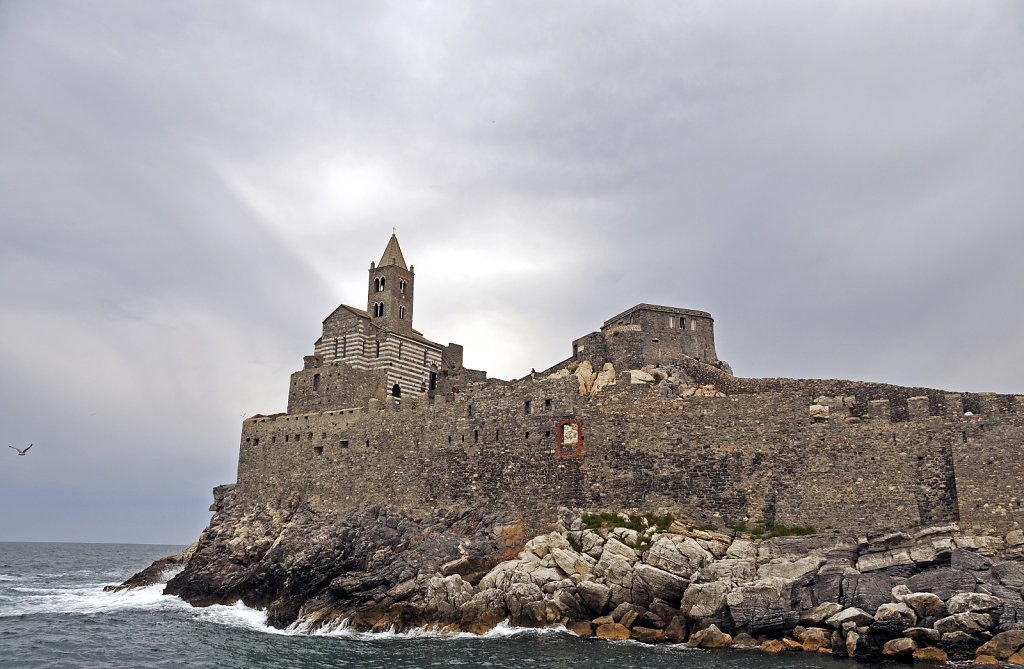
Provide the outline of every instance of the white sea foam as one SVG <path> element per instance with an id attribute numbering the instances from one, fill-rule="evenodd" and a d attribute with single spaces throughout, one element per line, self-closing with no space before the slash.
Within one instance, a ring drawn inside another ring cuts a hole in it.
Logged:
<path id="1" fill-rule="evenodd" d="M 289 629 L 283 630 L 275 628 L 267 624 L 267 615 L 265 611 L 254 609 L 247 606 L 240 602 L 230 605 L 213 605 L 196 610 L 196 618 L 201 621 L 232 627 L 239 627 L 267 633 L 288 635 L 293 634 L 299 634 L 299 632 Z"/>
<path id="2" fill-rule="evenodd" d="M 125 590 L 118 592 L 103 592 L 103 585 L 59 588 L 25 587 L 11 588 L 24 595 L 17 598 L 13 606 L 5 608 L 0 617 L 8 617 L 35 614 L 73 613 L 78 614 L 106 613 L 124 610 L 153 610 L 187 605 L 178 598 L 162 595 L 163 584 L 156 584 L 147 587 Z"/>
<path id="3" fill-rule="evenodd" d="M 314 636 L 325 636 L 367 641 L 390 639 L 462 639 L 503 638 L 521 635 L 540 635 L 569 633 L 567 629 L 561 625 L 542 628 L 532 628 L 511 626 L 507 620 L 500 623 L 483 635 L 479 635 L 467 632 L 454 632 L 431 627 L 414 628 L 404 632 L 397 632 L 394 627 L 382 632 L 360 632 L 349 627 L 348 620 L 344 620 L 339 623 L 334 623 L 322 626 L 314 630 L 310 630 L 311 624 L 307 621 L 299 621 L 288 628 L 286 632 L 294 634 L 308 634 Z"/>
<path id="4" fill-rule="evenodd" d="M 16 581 L 23 580 L 19 577 L 5 574 L 0 574 L 0 581 Z"/>

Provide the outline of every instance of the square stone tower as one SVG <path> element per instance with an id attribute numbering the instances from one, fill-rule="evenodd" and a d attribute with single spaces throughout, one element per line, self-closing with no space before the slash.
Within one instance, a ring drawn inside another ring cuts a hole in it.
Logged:
<path id="1" fill-rule="evenodd" d="M 367 312 L 370 316 L 372 324 L 392 332 L 408 335 L 412 334 L 414 270 L 406 265 L 397 237 L 393 233 L 378 264 L 371 263 L 369 270 Z"/>

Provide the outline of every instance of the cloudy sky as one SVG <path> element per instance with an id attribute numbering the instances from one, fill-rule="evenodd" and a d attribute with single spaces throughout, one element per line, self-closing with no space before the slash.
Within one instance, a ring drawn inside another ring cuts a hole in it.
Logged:
<path id="1" fill-rule="evenodd" d="M 209 520 L 210 487 L 234 480 L 241 416 L 284 410 L 288 376 L 310 352 L 322 319 L 340 302 L 365 307 L 366 267 L 379 257 L 394 226 L 417 275 L 416 327 L 436 341 L 464 343 L 467 365 L 510 379 L 568 356 L 571 341 L 638 301 L 702 309 L 714 314 L 718 353 L 742 376 L 841 377 L 973 391 L 1024 392 L 1024 263 L 1024 2 L 558 2 L 116 1 L 1 0 L 0 10 L 0 429 L 5 445 L 36 445 L 25 458 L 0 453 L 0 539 L 189 543 Z"/>

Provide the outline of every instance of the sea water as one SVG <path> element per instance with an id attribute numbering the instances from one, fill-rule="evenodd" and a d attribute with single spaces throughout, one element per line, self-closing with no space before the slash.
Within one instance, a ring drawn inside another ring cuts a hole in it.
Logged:
<path id="1" fill-rule="evenodd" d="M 118 592 L 103 592 L 104 585 L 118 584 L 156 559 L 180 551 L 182 546 L 0 542 L 0 667 L 378 667 L 382 668 L 457 667 L 609 667 L 614 669 L 716 667 L 761 668 L 854 668 L 856 663 L 818 654 L 765 655 L 757 651 L 705 651 L 676 646 L 648 646 L 629 641 L 615 642 L 578 638 L 561 628 L 539 630 L 517 629 L 502 625 L 485 636 L 417 633 L 399 634 L 363 634 L 343 629 L 309 635 L 300 628 L 280 630 L 267 626 L 264 613 L 239 605 L 195 608 L 175 597 L 162 595 L 162 585 Z"/>

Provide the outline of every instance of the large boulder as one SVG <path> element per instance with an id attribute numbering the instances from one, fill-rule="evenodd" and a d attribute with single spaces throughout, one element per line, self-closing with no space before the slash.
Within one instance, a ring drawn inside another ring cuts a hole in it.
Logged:
<path id="1" fill-rule="evenodd" d="M 830 617 L 825 621 L 827 625 L 836 629 L 842 629 L 847 623 L 851 623 L 856 627 L 866 626 L 873 622 L 874 618 L 864 610 L 856 607 L 848 607 Z"/>
<path id="2" fill-rule="evenodd" d="M 902 601 L 913 609 L 921 617 L 943 617 L 947 615 L 946 605 L 940 597 L 933 593 L 927 592 L 916 592 L 902 597 Z"/>
<path id="3" fill-rule="evenodd" d="M 940 567 L 916 574 L 907 580 L 906 585 L 914 592 L 928 592 L 933 593 L 945 601 L 957 593 L 966 592 L 973 592 L 978 582 L 977 576 L 969 572 L 947 567 Z"/>
<path id="4" fill-rule="evenodd" d="M 947 609 L 950 614 L 957 614 L 967 612 L 984 612 L 999 608 L 1003 605 L 1003 600 L 997 597 L 980 593 L 960 593 L 951 597 L 946 603 Z"/>
<path id="5" fill-rule="evenodd" d="M 949 660 L 956 661 L 960 661 L 969 660 L 973 658 L 977 649 L 983 643 L 978 638 L 964 631 L 957 631 L 953 632 L 943 633 L 942 637 L 936 646 L 948 655 Z"/>
<path id="6" fill-rule="evenodd" d="M 839 603 L 846 607 L 855 607 L 870 611 L 874 611 L 882 604 L 890 601 L 893 584 L 892 578 L 882 571 L 862 574 L 850 568 L 844 572 L 842 584 L 842 596 Z"/>
<path id="7" fill-rule="evenodd" d="M 790 582 L 780 578 L 767 578 L 735 589 L 726 594 L 726 603 L 737 630 L 744 631 L 753 634 L 782 631 L 794 627 L 800 618 L 799 612 L 792 609 L 790 600 L 791 590 Z"/>
<path id="8" fill-rule="evenodd" d="M 883 647 L 883 655 L 891 659 L 902 660 L 910 659 L 917 648 L 917 644 L 911 639 L 902 637 L 886 642 Z"/>
<path id="9" fill-rule="evenodd" d="M 1024 646 L 1024 630 L 1013 630 L 998 633 L 990 640 L 978 648 L 977 655 L 988 655 L 996 657 L 997 659 L 1005 661 Z"/>
<path id="10" fill-rule="evenodd" d="M 709 627 L 698 631 L 691 635 L 686 645 L 690 647 L 713 648 L 723 648 L 731 646 L 732 642 L 732 636 L 724 633 L 715 625 L 710 625 Z"/>
<path id="11" fill-rule="evenodd" d="M 599 625 L 595 631 L 595 636 L 602 639 L 623 640 L 628 639 L 632 636 L 630 630 L 621 624 L 612 622 Z"/>
<path id="12" fill-rule="evenodd" d="M 679 606 L 682 613 L 695 620 L 706 619 L 717 616 L 726 608 L 726 595 L 735 587 L 731 584 L 726 582 L 710 582 L 712 583 L 691 584 L 686 590 Z"/>
<path id="13" fill-rule="evenodd" d="M 967 612 L 951 615 L 936 621 L 934 626 L 940 633 L 945 634 L 956 632 L 962 632 L 973 634 L 984 632 L 992 627 L 992 619 L 988 614 L 982 613 Z"/>
<path id="14" fill-rule="evenodd" d="M 636 564 L 633 573 L 633 598 L 635 602 L 645 607 L 650 605 L 654 599 L 660 599 L 671 602 L 678 602 L 682 597 L 689 584 L 689 580 L 647 564 Z"/>
<path id="15" fill-rule="evenodd" d="M 656 536 L 649 549 L 644 555 L 644 561 L 649 565 L 686 579 L 690 579 L 699 570 L 711 564 L 714 560 L 713 555 L 699 544 L 695 539 L 674 534 L 661 534 Z"/>
<path id="16" fill-rule="evenodd" d="M 580 596 L 592 612 L 598 614 L 602 613 L 609 602 L 611 597 L 611 589 L 606 585 L 592 581 L 580 581 L 576 587 Z"/>

